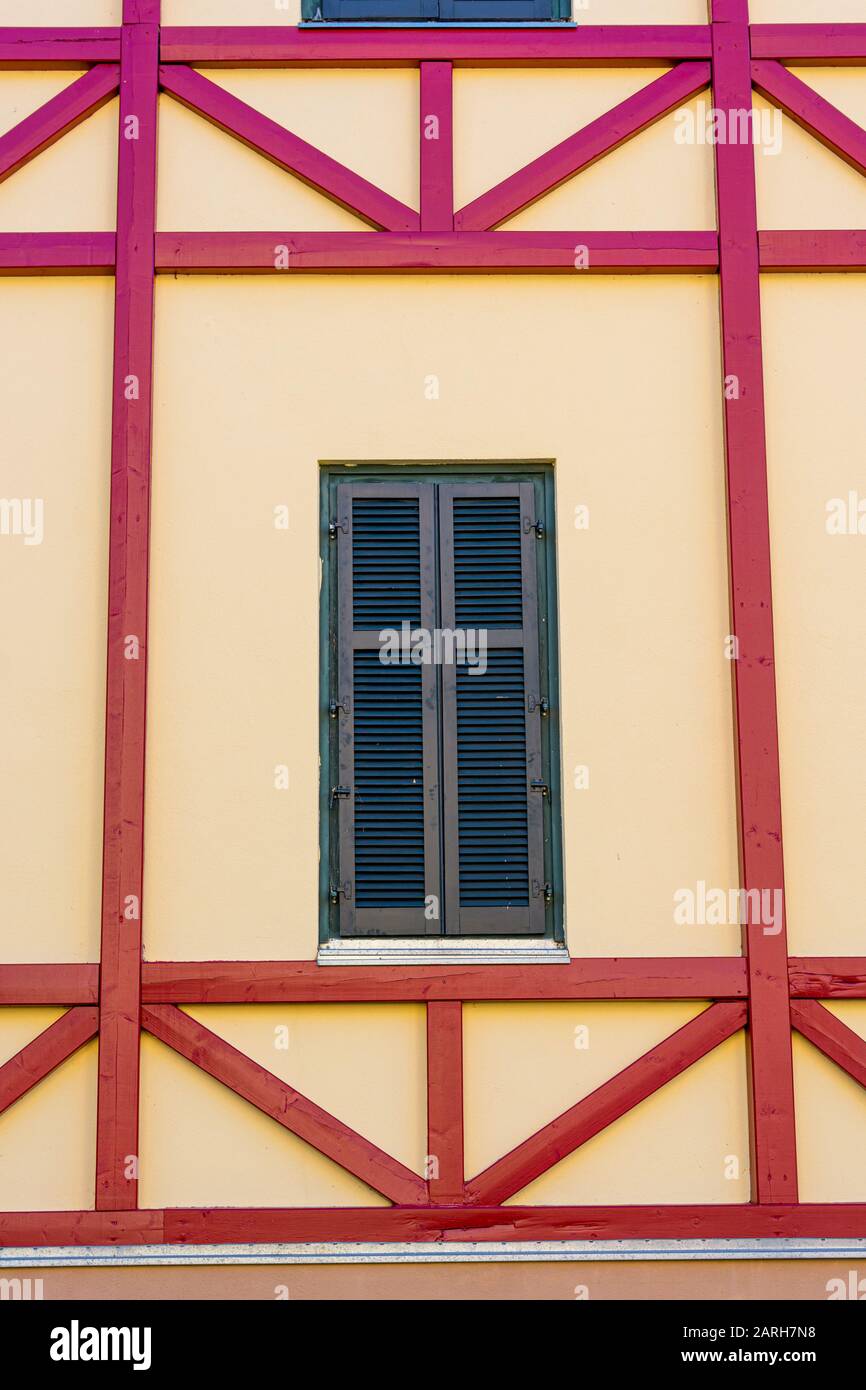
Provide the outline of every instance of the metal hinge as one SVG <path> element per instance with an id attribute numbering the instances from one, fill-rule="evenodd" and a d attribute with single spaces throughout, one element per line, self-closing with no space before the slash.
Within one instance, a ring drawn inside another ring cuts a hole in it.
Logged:
<path id="1" fill-rule="evenodd" d="M 331 540 L 336 540 L 338 531 L 342 531 L 346 534 L 350 533 L 348 519 L 345 518 L 341 521 L 330 521 L 328 528 L 329 536 Z"/>
<path id="2" fill-rule="evenodd" d="M 531 790 L 539 793 L 544 796 L 549 796 L 550 790 L 548 784 L 541 779 L 532 779 L 530 783 Z"/>
<path id="3" fill-rule="evenodd" d="M 347 786 L 339 785 L 331 787 L 330 804 L 332 807 L 338 798 L 349 798 L 351 795 L 351 788 Z"/>
<path id="4" fill-rule="evenodd" d="M 532 884 L 532 892 L 534 897 L 543 896 L 546 904 L 552 901 L 553 894 L 552 885 L 548 882 L 542 884 L 537 880 L 533 879 Z"/>
<path id="5" fill-rule="evenodd" d="M 350 881 L 346 880 L 341 884 L 331 883 L 329 887 L 329 898 L 332 903 L 337 903 L 341 896 L 350 901 L 352 897 L 352 886 Z"/>
<path id="6" fill-rule="evenodd" d="M 525 534 L 529 534 L 532 531 L 534 531 L 538 539 L 543 539 L 545 535 L 545 527 L 543 521 L 537 521 L 533 522 L 530 517 L 524 517 L 523 522 L 523 529 Z"/>
<path id="7" fill-rule="evenodd" d="M 340 711 L 347 715 L 350 713 L 350 702 L 347 700 L 341 701 L 331 700 L 329 704 L 329 714 L 331 718 L 336 719 Z"/>
<path id="8" fill-rule="evenodd" d="M 541 716 L 545 716 L 549 714 L 550 707 L 547 697 L 543 697 L 537 698 L 530 695 L 527 702 L 527 708 L 529 713 L 533 713 L 537 710 Z"/>

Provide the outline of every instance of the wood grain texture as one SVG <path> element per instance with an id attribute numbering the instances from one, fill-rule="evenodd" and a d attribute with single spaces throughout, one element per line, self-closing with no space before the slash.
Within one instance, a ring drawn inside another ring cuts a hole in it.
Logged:
<path id="1" fill-rule="evenodd" d="M 458 1001 L 428 1002 L 426 1009 L 427 1037 L 427 1098 L 428 1160 L 431 1165 L 429 1180 L 429 1195 L 432 1202 L 446 1204 L 462 1204 L 464 1195 L 464 1125 L 462 1004 Z"/>
<path id="2" fill-rule="evenodd" d="M 866 1087 L 866 1041 L 817 1001 L 811 1000 L 792 1001 L 791 1016 L 793 1026 L 831 1060 L 837 1064 L 862 1086 Z"/>
<path id="3" fill-rule="evenodd" d="M 452 66 L 451 62 L 425 62 L 420 63 L 419 104 L 420 225 L 423 231 L 451 231 L 453 227 L 453 137 Z"/>
<path id="4" fill-rule="evenodd" d="M 116 63 L 120 60 L 121 44 L 119 28 L 98 28 L 0 27 L 0 70 L 53 69 L 78 69 L 89 64 L 109 62 Z"/>
<path id="5" fill-rule="evenodd" d="M 453 225 L 457 231 L 484 231 L 492 229 L 631 139 L 710 84 L 711 68 L 708 63 L 697 62 L 680 64 L 531 162 L 456 212 Z"/>
<path id="6" fill-rule="evenodd" d="M 755 89 L 780 109 L 794 122 L 859 173 L 866 174 L 866 131 L 813 89 L 776 61 L 763 60 L 751 62 L 752 81 Z"/>
<path id="7" fill-rule="evenodd" d="M 7 1109 L 82 1046 L 96 1035 L 98 1028 L 98 1009 L 91 1006 L 73 1007 L 0 1067 L 0 1113 Z"/>
<path id="8" fill-rule="evenodd" d="M 812 65 L 866 65 L 866 24 L 832 24 L 755 24 L 751 26 L 751 51 L 754 58 L 767 58 Z"/>
<path id="9" fill-rule="evenodd" d="M 393 1202 L 426 1204 L 426 1185 L 420 1177 L 221 1038 L 173 1006 L 153 1005 L 142 1009 L 142 1025 L 146 1030 L 287 1129 Z"/>
<path id="10" fill-rule="evenodd" d="M 99 990 L 99 968 L 97 964 L 14 964 L 0 964 L 0 1005 L 22 1006 L 27 1005 L 85 1005 L 97 1003 Z"/>
<path id="11" fill-rule="evenodd" d="M 762 271 L 856 271 L 866 268 L 866 230 L 814 230 L 792 231 L 759 231 L 760 266 Z"/>
<path id="12" fill-rule="evenodd" d="M 790 991 L 793 997 L 814 998 L 866 998 L 866 957 L 790 957 L 789 962 Z"/>
<path id="13" fill-rule="evenodd" d="M 0 137 L 0 183 L 56 142 L 112 99 L 118 90 L 120 71 L 118 64 L 103 64 L 93 68 L 45 103 L 6 133 Z"/>

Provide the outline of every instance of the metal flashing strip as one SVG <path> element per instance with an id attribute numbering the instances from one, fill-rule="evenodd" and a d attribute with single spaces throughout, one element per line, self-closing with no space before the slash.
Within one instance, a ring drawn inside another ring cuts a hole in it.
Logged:
<path id="1" fill-rule="evenodd" d="M 562 965 L 571 962 L 566 944 L 547 938 L 430 938 L 371 938 L 336 938 L 319 945 L 316 964 L 348 966 L 447 964 L 551 964 Z"/>
<path id="2" fill-rule="evenodd" d="M 765 1239 L 575 1241 L 561 1242 L 408 1242 L 358 1243 L 352 1242 L 189 1246 L 176 1244 L 125 1246 L 14 1247 L 0 1248 L 0 1268 L 191 1266 L 215 1265 L 460 1263 L 539 1262 L 715 1261 L 725 1260 L 860 1259 L 866 1258 L 866 1239 L 769 1238 Z"/>

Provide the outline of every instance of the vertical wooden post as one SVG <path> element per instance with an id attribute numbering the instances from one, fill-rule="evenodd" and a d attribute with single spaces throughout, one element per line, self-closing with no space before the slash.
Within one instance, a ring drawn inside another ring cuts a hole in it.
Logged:
<path id="1" fill-rule="evenodd" d="M 440 1001 L 427 1003 L 427 1066 L 429 1190 L 431 1203 L 464 1204 L 463 1080 L 462 1005 L 459 1001 Z"/>
<path id="2" fill-rule="evenodd" d="M 750 1079 L 753 1199 L 761 1203 L 797 1201 L 797 1179 L 790 1010 L 784 906 L 784 881 L 771 584 L 771 566 L 763 387 L 758 240 L 754 159 L 750 125 L 731 120 L 729 113 L 752 110 L 748 0 L 711 0 L 714 107 L 724 114 L 725 140 L 715 145 L 719 245 L 729 557 L 730 568 L 739 827 L 742 888 L 769 893 L 768 905 L 782 905 L 778 921 L 759 920 L 751 902 L 743 935 L 748 960 Z"/>
<path id="3" fill-rule="evenodd" d="M 452 63 L 444 61 L 422 61 L 420 65 L 420 222 L 422 231 L 453 231 L 453 128 L 452 105 Z"/>
<path id="4" fill-rule="evenodd" d="M 159 0 L 125 0 L 121 53 L 113 390 L 102 921 L 96 1197 L 97 1209 L 123 1209 L 137 1206 L 138 1105 L 139 1075 L 148 560 L 151 446 L 158 45 Z"/>

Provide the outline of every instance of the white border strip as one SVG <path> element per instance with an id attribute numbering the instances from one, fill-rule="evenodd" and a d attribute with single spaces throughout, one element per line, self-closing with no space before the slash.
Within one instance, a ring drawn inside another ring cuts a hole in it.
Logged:
<path id="1" fill-rule="evenodd" d="M 371 938 L 335 938 L 319 946 L 317 956 L 318 965 L 360 966 L 437 964 L 569 964 L 570 958 L 566 945 L 548 938 L 453 938 L 443 937 Z"/>
<path id="2" fill-rule="evenodd" d="M 192 1246 L 171 1244 L 151 1245 L 0 1248 L 0 1268 L 245 1265 L 298 1264 L 394 1264 L 524 1262 L 578 1262 L 627 1261 L 829 1259 L 863 1260 L 866 1256 L 866 1239 L 817 1239 L 771 1238 L 763 1239 L 523 1242 L 425 1242 L 211 1245 Z"/>

